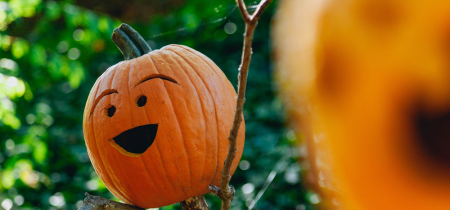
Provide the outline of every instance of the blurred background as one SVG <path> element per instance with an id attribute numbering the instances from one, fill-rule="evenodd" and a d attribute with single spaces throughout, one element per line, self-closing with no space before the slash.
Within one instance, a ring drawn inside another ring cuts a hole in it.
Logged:
<path id="1" fill-rule="evenodd" d="M 89 161 L 83 137 L 82 124 L 84 106 L 89 92 L 97 78 L 110 66 L 124 59 L 122 55 L 110 38 L 114 28 L 124 21 L 137 30 L 155 50 L 169 44 L 183 44 L 198 50 L 213 60 L 225 73 L 235 87 L 242 48 L 244 24 L 240 14 L 233 0 L 204 1 L 200 0 L 172 0 L 158 1 L 130 0 L 126 1 L 112 0 L 105 1 L 75 0 L 52 1 L 46 0 L 10 0 L 0 2 L 0 205 L 0 209 L 76 209 L 81 205 L 85 192 L 114 200 L 97 175 Z M 298 164 L 305 157 L 305 148 L 294 147 L 298 136 L 287 125 L 281 100 L 275 96 L 276 86 L 273 81 L 271 57 L 271 24 L 278 1 L 271 3 L 260 19 L 253 42 L 253 54 L 249 77 L 244 114 L 246 122 L 246 143 L 241 162 L 230 183 L 237 188 L 232 209 L 246 209 L 248 205 L 256 209 L 284 209 L 311 210 L 322 201 L 318 195 L 304 187 L 302 176 L 308 169 Z M 211 195 L 205 195 L 211 209 L 220 209 L 220 199 Z M 179 203 L 159 209 L 181 209 Z M 246 1 L 252 12 L 257 2 Z"/>

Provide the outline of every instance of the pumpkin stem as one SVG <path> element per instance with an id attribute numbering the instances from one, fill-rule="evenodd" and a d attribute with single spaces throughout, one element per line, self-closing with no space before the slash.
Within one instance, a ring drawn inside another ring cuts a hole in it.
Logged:
<path id="1" fill-rule="evenodd" d="M 112 39 L 124 56 L 126 60 L 128 60 L 139 57 L 152 51 L 150 47 L 140 34 L 130 26 L 128 24 L 122 23 L 119 27 L 114 29 L 114 31 L 112 35 Z"/>

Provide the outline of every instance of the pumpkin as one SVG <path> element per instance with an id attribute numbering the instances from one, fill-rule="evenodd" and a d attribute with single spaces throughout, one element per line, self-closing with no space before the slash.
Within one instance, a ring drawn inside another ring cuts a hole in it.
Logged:
<path id="1" fill-rule="evenodd" d="M 236 92 L 230 82 L 216 64 L 200 52 L 182 45 L 171 45 L 153 51 L 139 34 L 125 23 L 114 30 L 113 39 L 127 60 L 121 62 L 108 68 L 97 80 L 91 90 L 84 110 L 83 128 L 88 154 L 97 174 L 111 192 L 123 202 L 145 208 L 160 207 L 178 202 L 210 192 L 207 186 L 219 184 L 224 161 L 228 150 L 228 136 L 231 129 L 236 101 Z M 243 121 L 237 140 L 237 155 L 232 165 L 231 174 L 235 171 L 243 151 L 245 126 Z"/>
<path id="2" fill-rule="evenodd" d="M 450 25 L 450 1 L 428 0 L 405 1 L 399 0 L 285 0 L 280 6 L 274 35 L 280 88 L 298 132 L 306 136 L 316 183 L 316 187 L 325 198 L 324 205 L 330 207 L 340 203 L 341 209 L 351 210 L 400 209 L 416 210 L 427 209 L 439 210 L 450 209 Z"/>

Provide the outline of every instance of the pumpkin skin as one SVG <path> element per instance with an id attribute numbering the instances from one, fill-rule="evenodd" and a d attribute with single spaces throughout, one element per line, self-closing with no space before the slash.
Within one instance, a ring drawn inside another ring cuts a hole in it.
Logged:
<path id="1" fill-rule="evenodd" d="M 83 126 L 85 139 L 90 159 L 97 173 L 108 189 L 123 202 L 145 208 L 159 207 L 168 205 L 210 192 L 208 185 L 219 185 L 223 165 L 228 149 L 228 136 L 231 129 L 236 101 L 236 93 L 233 87 L 221 70 L 206 56 L 188 47 L 180 45 L 170 45 L 130 60 L 123 61 L 109 68 L 98 78 L 91 91 L 85 107 Z M 121 149 L 112 139 L 125 132 L 147 124 L 157 125 L 157 131 L 153 143 L 143 154 L 133 154 Z M 243 151 L 246 125 L 242 122 L 237 142 L 237 154 L 232 166 L 231 175 L 235 171 Z M 145 106 L 139 107 L 137 101 L 141 95 L 145 95 L 147 99 Z M 114 115 L 109 118 L 107 109 L 113 105 L 116 109 Z M 104 97 L 98 100 L 103 93 Z"/>
<path id="2" fill-rule="evenodd" d="M 313 155 L 309 157 L 314 164 L 314 171 L 324 174 L 326 184 L 316 187 L 326 196 L 325 203 L 336 197 L 340 199 L 342 209 L 350 210 L 401 209 L 417 210 L 424 209 L 442 210 L 450 208 L 450 123 L 450 73 L 449 46 L 450 35 L 450 2 L 434 0 L 429 1 L 375 0 L 324 0 L 320 1 L 288 0 L 282 3 L 274 35 L 279 70 L 278 79 L 284 97 L 299 131 L 305 134 Z"/>

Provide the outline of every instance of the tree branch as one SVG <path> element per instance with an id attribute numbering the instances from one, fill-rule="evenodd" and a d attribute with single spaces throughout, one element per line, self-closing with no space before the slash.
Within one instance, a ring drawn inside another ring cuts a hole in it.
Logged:
<path id="1" fill-rule="evenodd" d="M 205 196 L 195 196 L 179 203 L 181 204 L 183 210 L 209 210 L 209 208 L 204 197 Z"/>
<path id="2" fill-rule="evenodd" d="M 114 201 L 97 196 L 91 195 L 87 193 L 85 193 L 86 198 L 84 199 L 83 204 L 78 210 L 113 210 L 111 209 L 118 210 L 144 210 L 144 209 L 134 206 Z"/>
<path id="3" fill-rule="evenodd" d="M 210 186 L 209 189 L 219 197 L 222 199 L 222 210 L 229 210 L 231 207 L 231 202 L 234 196 L 235 191 L 233 187 L 229 185 L 231 166 L 236 155 L 237 149 L 236 145 L 237 143 L 237 137 L 242 117 L 243 108 L 245 101 L 245 93 L 249 66 L 251 59 L 252 50 L 251 48 L 254 31 L 257 25 L 257 23 L 263 11 L 272 0 L 262 0 L 258 5 L 254 13 L 250 16 L 247 11 L 246 7 L 243 0 L 236 0 L 246 25 L 245 30 L 244 37 L 243 52 L 241 62 L 239 69 L 238 82 L 238 96 L 233 124 L 228 138 L 229 142 L 229 148 L 222 172 L 222 177 L 219 188 L 215 186 Z"/>
<path id="4" fill-rule="evenodd" d="M 144 210 L 142 208 L 114 201 L 97 196 L 92 195 L 85 193 L 86 198 L 84 199 L 83 204 L 78 210 Z M 180 202 L 183 210 L 209 210 L 209 208 L 204 197 L 205 196 L 195 196 L 184 201 Z"/>
<path id="5" fill-rule="evenodd" d="M 250 15 L 249 15 L 245 5 L 243 1 L 244 0 L 236 0 L 237 3 L 243 18 L 245 22 L 249 22 L 251 19 Z"/>

